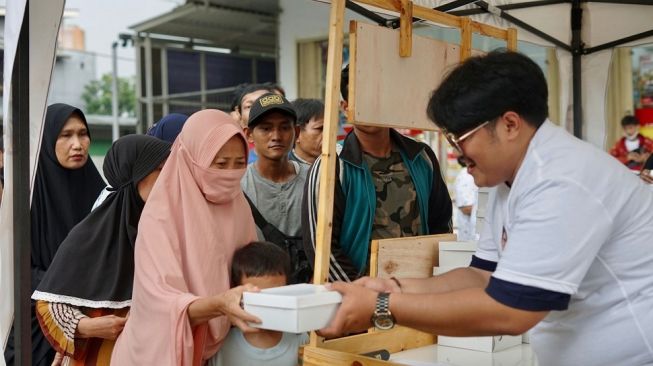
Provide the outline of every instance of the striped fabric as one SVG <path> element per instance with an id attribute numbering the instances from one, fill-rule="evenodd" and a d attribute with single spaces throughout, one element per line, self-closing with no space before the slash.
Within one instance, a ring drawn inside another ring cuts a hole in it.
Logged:
<path id="1" fill-rule="evenodd" d="M 82 339 L 75 339 L 75 332 L 80 319 L 87 317 L 93 318 L 108 315 L 125 316 L 129 309 L 106 309 L 80 308 L 61 303 L 51 303 L 43 301 L 36 301 L 36 313 L 41 329 L 50 343 L 57 352 L 64 355 L 62 366 L 109 366 L 112 351 L 116 340 L 110 340 L 98 338 Z"/>

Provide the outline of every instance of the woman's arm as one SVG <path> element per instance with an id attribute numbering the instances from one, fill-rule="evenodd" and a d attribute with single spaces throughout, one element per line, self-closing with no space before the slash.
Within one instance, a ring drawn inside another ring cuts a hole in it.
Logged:
<path id="1" fill-rule="evenodd" d="M 259 292 L 258 288 L 252 285 L 247 284 L 233 288 L 223 293 L 208 297 L 200 298 L 190 304 L 187 311 L 190 324 L 193 327 L 206 322 L 216 317 L 225 315 L 228 316 L 230 321 L 244 332 L 252 332 L 257 330 L 247 325 L 247 322 L 260 323 L 258 318 L 245 312 L 240 305 L 243 291 L 252 292 Z"/>

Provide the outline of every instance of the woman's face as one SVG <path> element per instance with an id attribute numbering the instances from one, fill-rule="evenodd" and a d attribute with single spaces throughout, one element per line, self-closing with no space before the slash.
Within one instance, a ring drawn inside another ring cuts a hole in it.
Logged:
<path id="1" fill-rule="evenodd" d="M 220 169 L 242 169 L 246 167 L 247 163 L 247 156 L 244 142 L 241 136 L 236 135 L 229 139 L 225 145 L 218 151 L 211 164 L 211 168 Z"/>
<path id="2" fill-rule="evenodd" d="M 157 168 L 150 173 L 137 183 L 137 188 L 139 195 L 144 202 L 146 202 L 153 187 L 160 174 L 163 167 L 166 161 L 163 161 Z"/>
<path id="3" fill-rule="evenodd" d="M 84 166 L 88 159 L 88 150 L 90 143 L 90 139 L 86 125 L 79 116 L 73 114 L 67 120 L 59 134 L 55 146 L 55 151 L 56 157 L 60 165 L 67 169 L 75 170 Z"/>

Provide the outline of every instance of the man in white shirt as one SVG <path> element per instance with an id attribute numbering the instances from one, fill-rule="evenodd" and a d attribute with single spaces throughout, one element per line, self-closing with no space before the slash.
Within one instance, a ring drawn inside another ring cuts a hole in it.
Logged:
<path id="1" fill-rule="evenodd" d="M 443 131 L 452 145 L 465 157 L 470 173 L 478 187 L 496 187 L 488 203 L 487 222 L 479 240 L 478 249 L 469 267 L 457 269 L 433 278 L 389 280 L 364 278 L 353 284 L 336 283 L 331 286 L 343 294 L 343 301 L 335 318 L 323 334 L 329 336 L 366 328 L 372 323 L 379 328 L 387 328 L 395 323 L 447 336 L 518 335 L 532 328 L 531 342 L 541 366 L 594 365 L 653 365 L 653 196 L 653 192 L 624 166 L 601 150 L 570 135 L 547 119 L 547 86 L 543 73 L 535 63 L 519 53 L 496 51 L 483 56 L 470 58 L 451 72 L 433 94 L 428 107 L 429 116 Z"/>
<path id="2" fill-rule="evenodd" d="M 456 212 L 457 239 L 461 241 L 473 241 L 479 239 L 476 230 L 476 218 L 478 199 L 478 187 L 475 185 L 473 176 L 468 172 L 463 158 L 459 156 L 458 161 L 462 168 L 456 177 L 454 184 L 454 188 Z"/>

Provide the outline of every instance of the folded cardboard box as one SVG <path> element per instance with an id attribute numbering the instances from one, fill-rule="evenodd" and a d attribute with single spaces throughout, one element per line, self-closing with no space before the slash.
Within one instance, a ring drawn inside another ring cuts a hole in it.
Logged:
<path id="1" fill-rule="evenodd" d="M 320 329 L 326 327 L 334 316 L 343 297 L 337 292 L 327 290 L 324 286 L 308 284 L 298 284 L 267 289 L 257 293 L 247 292 L 243 293 L 243 303 L 245 311 L 260 318 L 263 323 L 257 324 L 250 323 L 251 326 L 264 329 L 295 333 L 300 333 Z"/>
<path id="2" fill-rule="evenodd" d="M 438 336 L 438 343 L 440 346 L 444 346 L 460 348 L 486 352 L 495 352 L 499 351 L 522 344 L 522 336 L 507 336 L 470 337 L 456 337 Z"/>
<path id="3" fill-rule="evenodd" d="M 477 245 L 476 241 L 444 241 L 439 243 L 439 266 L 445 268 L 467 267 L 470 263 L 472 257 L 476 251 Z"/>

